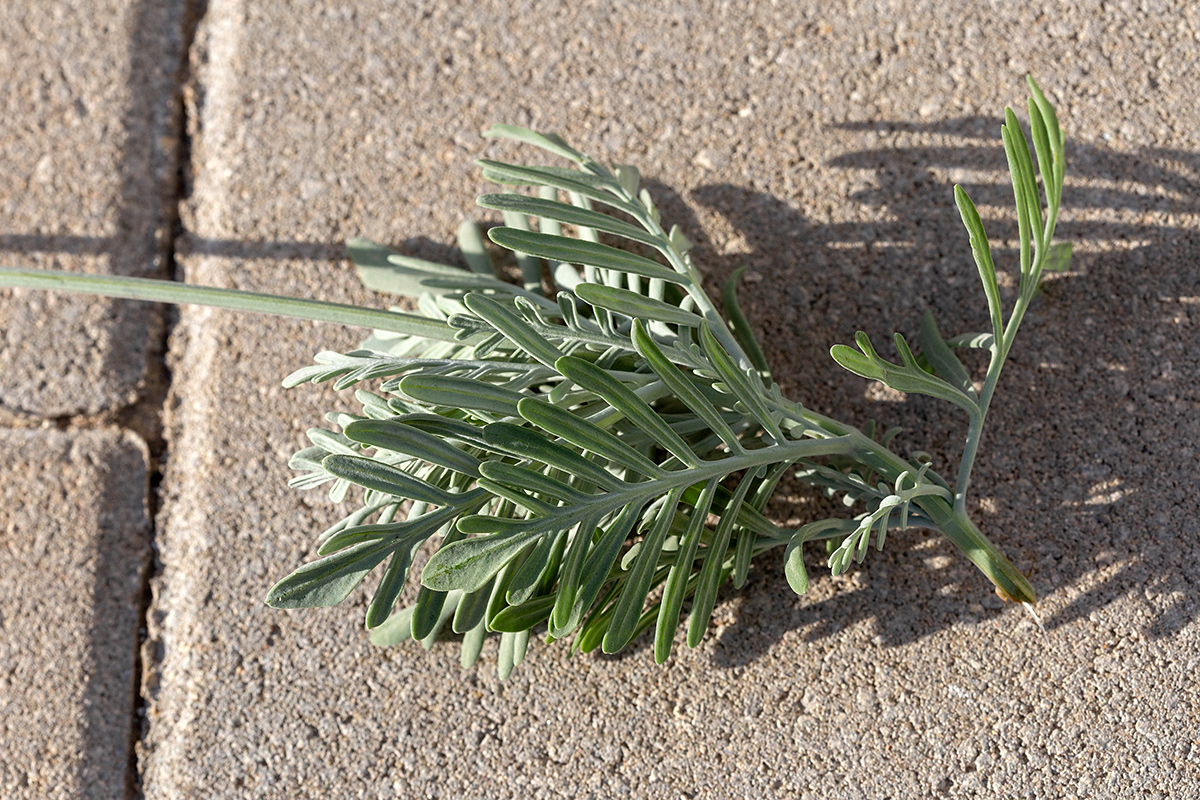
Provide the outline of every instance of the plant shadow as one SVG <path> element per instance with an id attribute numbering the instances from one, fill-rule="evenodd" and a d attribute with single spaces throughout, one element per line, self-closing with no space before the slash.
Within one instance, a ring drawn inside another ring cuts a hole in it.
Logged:
<path id="1" fill-rule="evenodd" d="M 1068 174 L 1057 238 L 1077 248 L 1070 273 L 1049 279 L 1027 315 L 992 408 L 973 482 L 974 515 L 981 527 L 1032 579 L 1046 601 L 1039 609 L 1049 634 L 1127 600 L 1140 608 L 1120 623 L 1151 639 L 1173 636 L 1200 615 L 1200 598 L 1187 565 L 1200 558 L 1200 504 L 1190 487 L 1200 449 L 1200 352 L 1190 328 L 1200 321 L 1200 231 L 1176 222 L 1196 212 L 1200 155 L 1165 148 L 1123 152 L 1068 141 Z M 982 210 L 993 243 L 1015 241 L 1011 191 L 994 118 L 970 117 L 923 125 L 883 122 L 841 126 L 878 144 L 833 158 L 828 167 L 857 172 L 859 187 L 851 195 L 872 223 L 816 223 L 782 199 L 729 184 L 704 185 L 690 194 L 696 209 L 723 217 L 735 232 L 734 247 L 710 240 L 687 202 L 661 185 L 651 187 L 664 211 L 696 241 L 695 258 L 718 285 L 737 267 L 749 267 L 739 295 L 785 394 L 860 425 L 870 418 L 905 428 L 899 447 L 929 451 L 943 474 L 953 474 L 966 425 L 957 412 L 925 397 L 892 397 L 841 371 L 828 356 L 829 347 L 865 329 L 880 343 L 895 329 L 910 337 L 927 307 L 948 336 L 986 326 L 986 309 L 952 196 L 951 183 L 962 183 Z M 809 641 L 865 621 L 883 646 L 902 646 L 956 624 L 977 622 L 1002 604 L 989 583 L 948 543 L 923 531 L 890 536 L 885 553 L 871 552 L 855 576 L 835 579 L 853 585 L 815 603 L 793 595 L 783 580 L 780 556 L 763 558 L 735 600 L 736 623 L 723 627 L 713 659 L 732 668 L 757 659 L 785 634 L 799 630 Z M 792 526 L 811 520 L 803 506 L 775 503 L 775 520 Z M 998 266 L 1016 261 L 1012 248 L 994 247 Z M 824 562 L 813 549 L 807 560 L 815 584 Z"/>

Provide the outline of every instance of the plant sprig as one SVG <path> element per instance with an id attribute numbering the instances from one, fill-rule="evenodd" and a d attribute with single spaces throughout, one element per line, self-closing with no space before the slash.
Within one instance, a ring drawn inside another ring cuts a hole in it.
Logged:
<path id="1" fill-rule="evenodd" d="M 479 161 L 484 175 L 504 189 L 479 198 L 479 206 L 502 213 L 505 223 L 486 232 L 493 244 L 516 255 L 521 285 L 502 281 L 478 226 L 465 222 L 458 235 L 468 270 L 402 256 L 360 239 L 348 245 L 367 287 L 414 300 L 418 311 L 382 311 L 155 281 L 22 270 L 0 270 L 0 284 L 229 307 L 361 325 L 375 330 L 358 351 L 318 354 L 315 364 L 292 373 L 284 385 L 330 381 L 339 389 L 355 387 L 362 413 L 326 415 L 332 429 L 309 430 L 310 445 L 292 457 L 296 488 L 327 487 L 336 502 L 358 487 L 358 507 L 320 535 L 319 558 L 285 577 L 268 592 L 267 603 L 280 609 L 330 605 L 343 601 L 371 571 L 384 567 L 365 618 L 373 641 L 382 646 L 413 638 L 429 646 L 446 626 L 462 637 L 462 664 L 473 664 L 488 633 L 500 633 L 499 668 L 503 677 L 524 657 L 531 630 L 544 625 L 547 641 L 571 637 L 576 650 L 615 652 L 652 627 L 656 662 L 668 658 L 689 596 L 686 642 L 693 647 L 704 637 L 722 582 L 744 583 L 754 557 L 783 545 L 788 583 L 801 594 L 809 587 L 803 545 L 828 539 L 834 575 L 863 559 L 872 540 L 882 550 L 888 531 L 918 525 L 943 532 L 1009 599 L 1033 603 L 1031 585 L 977 528 L 967 514 L 967 492 L 987 413 L 1014 337 L 1045 270 L 1064 268 L 1070 246 L 1052 244 L 1062 193 L 1065 142 L 1053 109 L 1031 78 L 1029 112 L 1033 153 L 1014 113 L 1007 111 L 1002 133 L 1017 208 L 1020 280 L 1007 322 L 987 234 L 965 189 L 954 191 L 983 287 L 991 332 L 944 338 L 929 314 L 922 320 L 916 354 L 900 333 L 893 337 L 900 363 L 885 360 L 861 331 L 854 347 L 835 345 L 831 356 L 849 371 L 900 391 L 937 397 L 967 412 L 969 431 L 953 485 L 925 459 L 897 454 L 890 433 L 880 438 L 783 397 L 736 299 L 737 271 L 716 304 L 707 296 L 682 231 L 666 228 L 635 167 L 601 165 L 553 135 L 498 124 L 484 134 L 529 145 L 568 161 L 569 167 Z M 762 513 L 779 480 L 788 472 L 861 511 L 784 530 Z M 396 607 L 418 548 L 435 542 L 414 606 Z M 991 360 L 978 388 L 953 350 L 965 346 L 985 348 Z"/>

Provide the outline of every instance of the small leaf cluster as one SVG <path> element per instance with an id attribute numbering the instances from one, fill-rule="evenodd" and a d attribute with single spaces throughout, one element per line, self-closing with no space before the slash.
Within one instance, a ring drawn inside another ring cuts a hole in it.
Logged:
<path id="1" fill-rule="evenodd" d="M 991 333 L 943 338 L 930 316 L 921 323 L 917 354 L 899 333 L 894 338 L 899 364 L 881 357 L 865 333 L 831 353 L 845 369 L 903 392 L 935 396 L 967 412 L 970 428 L 959 475 L 953 485 L 924 459 L 896 454 L 891 439 L 817 413 L 783 396 L 736 301 L 737 272 L 725 287 L 720 307 L 707 296 L 683 232 L 665 226 L 635 167 L 601 165 L 553 135 L 496 125 L 487 135 L 531 145 L 569 164 L 528 166 L 483 159 L 482 174 L 503 189 L 479 198 L 480 207 L 501 213 L 504 223 L 485 232 L 468 222 L 458 232 L 466 269 L 406 257 L 362 240 L 349 247 L 366 286 L 414 301 L 417 311 L 348 354 L 325 352 L 286 383 L 326 382 L 355 391 L 361 413 L 327 415 L 332 427 L 309 430 L 310 445 L 292 457 L 296 488 L 327 487 L 336 502 L 354 493 L 356 508 L 319 536 L 319 556 L 272 587 L 267 602 L 281 609 L 341 603 L 371 572 L 382 569 L 365 617 L 373 641 L 384 646 L 411 638 L 428 645 L 447 630 L 461 635 L 463 666 L 476 662 L 488 633 L 500 634 L 499 669 L 503 677 L 524 657 L 532 630 L 542 629 L 548 641 L 570 638 L 576 650 L 615 652 L 652 629 L 656 662 L 668 658 L 683 618 L 689 647 L 702 641 L 722 584 L 743 585 L 755 556 L 785 546 L 785 575 L 797 593 L 807 590 L 804 543 L 828 539 L 834 574 L 863 559 L 871 539 L 882 549 L 888 530 L 917 525 L 941 531 L 1010 597 L 1031 602 L 1033 589 L 966 516 L 965 492 L 984 417 L 1017 328 L 1045 269 L 1064 265 L 1068 254 L 1051 243 L 1062 190 L 1063 138 L 1050 104 L 1031 81 L 1030 121 L 1044 204 L 1026 139 L 1011 110 L 1003 126 L 1021 237 L 1018 294 L 1006 323 L 990 248 L 977 211 L 961 187 L 955 191 L 986 297 Z M 776 485 L 789 473 L 861 510 L 851 518 L 820 520 L 794 530 L 783 529 L 763 513 Z M 953 351 L 962 345 L 987 349 L 992 359 L 980 389 Z M 398 603 L 420 548 L 433 546 L 414 604 Z M 491 255 L 496 250 L 511 252 L 519 280 L 504 280 Z"/>

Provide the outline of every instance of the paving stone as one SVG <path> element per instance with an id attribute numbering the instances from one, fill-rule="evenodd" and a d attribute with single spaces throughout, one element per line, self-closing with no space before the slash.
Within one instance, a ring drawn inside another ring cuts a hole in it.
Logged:
<path id="1" fill-rule="evenodd" d="M 168 122 L 172 114 L 172 82 L 179 60 L 179 28 L 183 0 L 148 0 L 134 4 L 112 0 L 72 0 L 54 3 L 26 2 L 5 3 L 5 24 L 0 27 L 0 107 L 5 123 L 0 139 L 0 265 L 144 276 L 160 271 L 158 238 L 165 235 L 165 191 L 174 172 Z M 97 412 L 132 402 L 143 378 L 159 312 L 150 305 L 17 290 L 0 292 L 0 412 L 48 417 Z"/>
<path id="2" fill-rule="evenodd" d="M 5 465 L 0 487 L 0 531 L 4 539 L 0 573 L 0 731 L 0 796 L 7 798 L 125 798 L 134 705 L 134 673 L 143 577 L 149 558 L 145 445 L 136 437 L 114 430 L 0 430 L 0 460 Z"/>
<path id="3" fill-rule="evenodd" d="M 426 257 L 441 257 L 482 185 L 470 159 L 515 151 L 476 138 L 492 120 L 556 130 L 597 157 L 641 165 L 668 218 L 680 221 L 714 287 L 738 264 L 755 273 L 743 295 L 784 391 L 815 408 L 906 427 L 904 447 L 927 449 L 942 464 L 959 448 L 963 422 L 929 402 L 881 396 L 830 364 L 827 348 L 860 330 L 912 333 L 921 310 L 931 305 L 949 331 L 985 324 L 975 274 L 950 195 L 952 182 L 968 183 L 992 218 L 1007 201 L 997 136 L 999 109 L 1024 97 L 1023 74 L 1031 68 L 1059 103 L 1075 164 L 1062 233 L 1078 245 L 1077 272 L 1050 285 L 1028 318 L 993 412 L 975 480 L 981 524 L 1034 575 L 1044 635 L 1021 608 L 1005 605 L 947 543 L 914 531 L 901 534 L 844 578 L 817 577 L 804 599 L 789 593 L 778 557 L 765 558 L 743 590 L 724 595 L 705 643 L 656 668 L 644 645 L 621 657 L 567 657 L 567 646 L 537 644 L 507 683 L 496 681 L 494 642 L 475 671 L 460 672 L 454 647 L 371 649 L 361 631 L 364 591 L 338 609 L 283 614 L 261 603 L 269 584 L 315 555 L 314 537 L 338 512 L 320 496 L 287 491 L 286 459 L 326 410 L 354 407 L 327 388 L 278 389 L 278 380 L 322 349 L 352 348 L 357 335 L 328 326 L 201 311 L 184 312 L 173 347 L 177 397 L 148 663 L 149 732 L 140 750 L 146 797 L 666 797 L 1183 796 L 1195 791 L 1200 750 L 1194 731 L 1200 602 L 1191 565 L 1200 553 L 1193 474 L 1198 445 L 1194 301 L 1200 294 L 1200 238 L 1188 186 L 1196 166 L 1197 96 L 1185 76 L 1196 60 L 1194 8 L 1158 13 L 1074 5 L 962 7 L 911 0 L 889 6 L 782 3 L 769 6 L 540 3 L 289 3 L 281 8 L 212 0 L 201 30 L 194 153 L 197 181 L 182 245 L 189 281 L 372 303 L 337 252 L 343 239 L 362 234 Z M 814 505 L 786 487 L 769 512 L 786 525 L 810 520 Z"/>

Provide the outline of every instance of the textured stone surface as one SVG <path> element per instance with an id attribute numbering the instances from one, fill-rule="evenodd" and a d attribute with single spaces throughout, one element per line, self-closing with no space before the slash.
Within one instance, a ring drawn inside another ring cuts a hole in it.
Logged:
<path id="1" fill-rule="evenodd" d="M 178 62 L 181 0 L 76 0 L 52 3 L 6 2 L 0 39 L 0 110 L 6 123 L 0 137 L 0 265 L 145 276 L 155 272 L 159 236 L 165 234 L 162 190 L 170 183 L 174 145 L 167 138 L 174 75 Z M 157 312 L 152 306 L 18 290 L 0 290 L 0 412 L 42 416 L 95 413 L 133 401 L 143 376 Z"/>
<path id="2" fill-rule="evenodd" d="M 3 537 L 3 557 L 0 562 L 0 796 L 7 798 L 124 798 L 134 703 L 134 667 L 143 573 L 149 558 L 145 446 L 134 436 L 112 430 L 61 432 L 45 430 L 0 430 L 0 455 L 5 471 L 0 487 L 0 533 Z"/>
<path id="3" fill-rule="evenodd" d="M 915 0 L 826 11 L 826 5 L 655 4 L 289 3 L 281 7 L 212 0 L 201 30 L 193 155 L 197 181 L 182 248 L 189 281 L 365 302 L 339 253 L 342 240 L 361 234 L 439 258 L 481 188 L 470 159 L 503 151 L 476 133 L 498 119 L 558 131 L 597 157 L 640 164 L 669 217 L 698 242 L 697 260 L 716 285 L 738 264 L 751 267 L 743 297 L 786 392 L 818 409 L 905 426 L 904 446 L 929 450 L 943 464 L 962 439 L 962 420 L 926 400 L 897 402 L 839 371 L 826 352 L 858 330 L 912 333 L 921 309 L 932 306 L 945 330 L 971 330 L 986 319 L 949 186 L 966 183 L 989 218 L 1009 202 L 997 136 L 1002 105 L 1024 101 L 1023 73 L 1032 70 L 1055 98 L 1072 143 L 1063 236 L 1077 244 L 1076 272 L 1053 282 L 1028 317 L 992 415 L 975 481 L 976 513 L 986 531 L 1032 573 L 1047 631 L 1040 635 L 1021 608 L 1003 607 L 986 583 L 947 543 L 913 532 L 889 537 L 889 549 L 843 579 L 818 578 L 802 600 L 788 591 L 778 558 L 765 558 L 743 591 L 725 594 L 707 641 L 658 669 L 643 646 L 621 657 L 567 657 L 565 645 L 537 645 L 507 683 L 496 682 L 494 643 L 476 670 L 461 673 L 454 648 L 372 650 L 361 631 L 362 591 L 340 609 L 282 614 L 261 604 L 269 584 L 315 553 L 314 537 L 337 512 L 319 496 L 288 492 L 285 459 L 326 410 L 353 404 L 319 387 L 282 392 L 277 381 L 319 349 L 351 347 L 356 335 L 324 326 L 192 310 L 183 315 L 174 346 L 176 408 L 146 684 L 150 725 L 140 756 L 146 797 L 600 797 L 1185 797 L 1200 785 L 1195 674 L 1200 646 L 1196 466 L 1200 233 L 1191 183 L 1197 170 L 1196 8 L 1115 4 L 956 6 Z M 770 513 L 791 525 L 809 519 L 809 501 L 784 490 Z"/>

